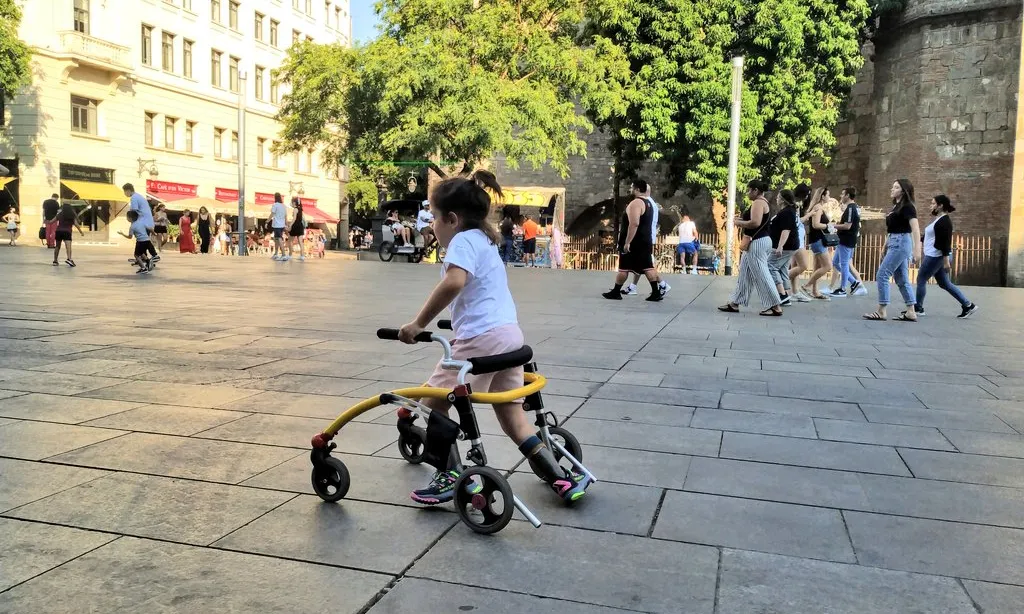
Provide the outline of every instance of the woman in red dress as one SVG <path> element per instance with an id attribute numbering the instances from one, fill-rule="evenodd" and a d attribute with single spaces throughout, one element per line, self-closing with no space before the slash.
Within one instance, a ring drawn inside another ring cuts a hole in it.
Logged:
<path id="1" fill-rule="evenodd" d="M 180 253 L 195 253 L 196 248 L 192 232 L 191 224 L 190 211 L 186 209 L 183 211 L 179 221 L 179 231 L 178 240 Z"/>

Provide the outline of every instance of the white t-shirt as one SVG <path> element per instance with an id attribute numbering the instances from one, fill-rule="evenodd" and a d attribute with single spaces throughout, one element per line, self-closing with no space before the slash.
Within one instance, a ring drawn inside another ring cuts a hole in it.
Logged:
<path id="1" fill-rule="evenodd" d="M 430 211 L 425 209 L 421 209 L 417 215 L 416 230 L 418 231 L 422 231 L 422 229 L 430 225 L 434 218 Z"/>
<path id="2" fill-rule="evenodd" d="M 272 205 L 270 214 L 273 228 L 285 228 L 287 224 L 287 210 L 284 204 L 280 202 L 276 202 Z"/>
<path id="3" fill-rule="evenodd" d="M 936 257 L 944 257 L 943 253 L 935 248 L 935 224 L 945 216 L 944 214 L 937 217 L 936 220 L 927 226 L 924 233 L 923 252 L 925 256 Z"/>
<path id="4" fill-rule="evenodd" d="M 694 221 L 683 221 L 678 227 L 679 242 L 684 244 L 689 243 L 693 243 L 697 238 L 697 230 Z"/>
<path id="5" fill-rule="evenodd" d="M 144 220 L 143 222 L 142 217 L 131 223 L 129 230 L 129 235 L 134 237 L 139 242 L 151 240 L 150 239 Z"/>
<path id="6" fill-rule="evenodd" d="M 500 326 L 518 323 L 516 307 L 509 289 L 505 266 L 500 258 L 497 248 L 480 229 L 473 229 L 457 233 L 448 246 L 442 269 L 442 277 L 451 264 L 468 271 L 466 285 L 449 307 L 452 315 L 452 322 L 456 340 L 470 339 Z"/>

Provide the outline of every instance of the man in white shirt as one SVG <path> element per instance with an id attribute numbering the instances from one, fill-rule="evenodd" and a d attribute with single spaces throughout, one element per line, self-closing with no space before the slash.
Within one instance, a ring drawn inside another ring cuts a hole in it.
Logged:
<path id="1" fill-rule="evenodd" d="M 283 203 L 283 199 L 281 193 L 274 193 L 274 202 L 271 208 L 270 215 L 274 238 L 274 252 L 271 258 L 276 261 L 291 259 L 284 253 L 284 233 L 287 226 L 287 209 Z"/>
<path id="2" fill-rule="evenodd" d="M 423 236 L 424 242 L 424 249 L 429 247 L 433 240 L 433 231 L 431 224 L 434 218 L 429 209 L 429 201 L 425 200 L 421 205 L 421 209 L 418 213 L 416 223 L 416 230 Z"/>
<path id="3" fill-rule="evenodd" d="M 697 240 L 698 234 L 695 224 L 688 215 L 684 215 L 681 222 L 677 228 L 679 238 L 678 251 L 681 263 L 687 273 L 697 274 L 698 245 Z"/>

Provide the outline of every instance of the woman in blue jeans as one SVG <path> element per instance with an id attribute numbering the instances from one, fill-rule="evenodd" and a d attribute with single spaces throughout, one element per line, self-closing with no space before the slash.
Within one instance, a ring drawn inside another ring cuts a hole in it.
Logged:
<path id="1" fill-rule="evenodd" d="M 907 179 L 898 179 L 892 184 L 890 195 L 894 206 L 886 217 L 886 227 L 888 234 L 881 262 L 876 275 L 878 294 L 878 310 L 863 316 L 866 320 L 879 321 L 886 320 L 890 294 L 890 279 L 894 279 L 907 307 L 898 317 L 892 318 L 897 321 L 917 322 L 917 315 L 914 308 L 916 300 L 913 288 L 909 280 L 909 262 L 912 257 L 915 261 L 920 262 L 921 256 L 920 229 L 914 202 L 914 187 Z"/>
<path id="2" fill-rule="evenodd" d="M 955 210 L 948 197 L 941 194 L 934 197 L 931 202 L 931 213 L 937 219 L 925 229 L 923 239 L 923 257 L 918 274 L 915 311 L 918 316 L 925 316 L 924 303 L 928 279 L 934 277 L 938 285 L 952 296 L 960 303 L 962 310 L 958 318 L 965 319 L 977 311 L 978 307 L 966 298 L 960 290 L 950 280 L 948 274 L 950 267 L 949 259 L 952 249 L 953 224 L 948 214 Z"/>

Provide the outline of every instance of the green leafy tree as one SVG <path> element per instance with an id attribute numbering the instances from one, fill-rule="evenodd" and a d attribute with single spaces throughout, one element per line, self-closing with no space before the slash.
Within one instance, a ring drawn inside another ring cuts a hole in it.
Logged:
<path id="1" fill-rule="evenodd" d="M 369 177 L 396 161 L 422 161 L 443 177 L 447 167 L 468 170 L 488 158 L 502 153 L 512 166 L 525 161 L 536 167 L 547 164 L 566 175 L 569 156 L 586 154 L 580 133 L 593 127 L 577 104 L 583 104 L 599 121 L 625 109 L 621 84 L 628 75 L 628 64 L 620 49 L 599 35 L 579 38 L 586 0 L 496 0 L 488 2 L 461 0 L 381 0 L 377 5 L 382 24 L 382 35 L 365 46 L 350 49 L 335 45 L 300 44 L 293 47 L 282 68 L 281 79 L 293 87 L 278 115 L 283 124 L 283 149 L 292 150 L 317 145 L 326 147 L 328 161 L 354 166 Z"/>
<path id="2" fill-rule="evenodd" d="M 374 181 L 365 178 L 352 180 L 346 183 L 345 188 L 345 196 L 354 206 L 356 211 L 363 215 L 370 215 L 377 211 L 379 194 L 377 186 Z"/>
<path id="3" fill-rule="evenodd" d="M 18 29 L 22 15 L 20 7 L 12 0 L 0 0 L 0 97 L 6 92 L 13 93 L 30 83 L 30 52 L 27 46 L 18 38 Z"/>
<path id="4" fill-rule="evenodd" d="M 759 175 L 773 184 L 800 179 L 809 172 L 813 160 L 827 158 L 840 110 L 863 60 L 860 51 L 865 25 L 872 9 L 865 0 L 628 0 L 598 0 L 590 26 L 596 34 L 613 40 L 629 58 L 633 79 L 627 89 L 628 110 L 602 123 L 612 134 L 610 145 L 626 176 L 645 159 L 661 161 L 671 181 L 668 192 L 684 187 L 693 192 L 705 189 L 714 195 L 721 195 L 727 184 L 732 56 L 745 56 L 739 175 L 742 181 Z"/>

